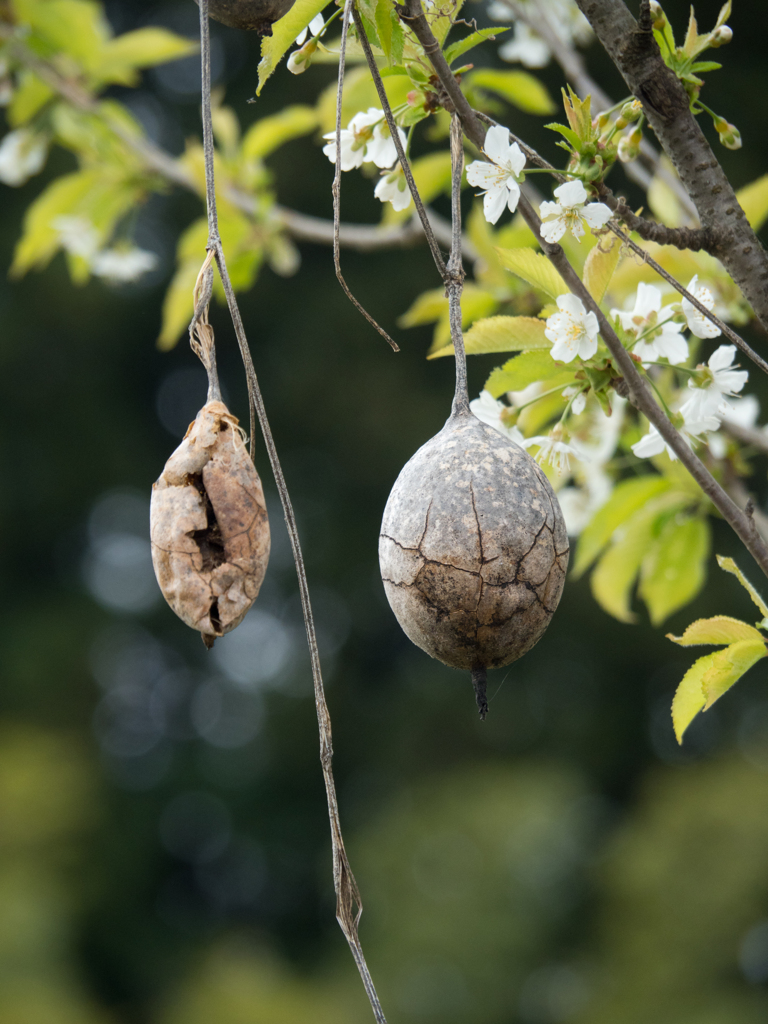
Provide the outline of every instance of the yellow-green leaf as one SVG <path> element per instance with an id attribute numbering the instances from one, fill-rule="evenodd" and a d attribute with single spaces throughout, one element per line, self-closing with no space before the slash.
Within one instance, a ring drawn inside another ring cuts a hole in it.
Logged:
<path id="1" fill-rule="evenodd" d="M 103 47 L 111 37 L 111 31 L 104 15 L 102 5 L 94 0 L 48 0 L 43 4 L 25 4 L 25 18 L 42 38 L 60 54 L 73 58 L 85 71 L 91 71 L 100 63 Z"/>
<path id="2" fill-rule="evenodd" d="M 471 73 L 468 77 L 471 86 L 485 88 L 501 96 L 520 109 L 530 114 L 549 115 L 555 112 L 556 107 L 546 88 L 540 80 L 528 72 L 517 70 L 498 70 L 487 68 L 482 68 Z"/>
<path id="3" fill-rule="evenodd" d="M 706 702 L 703 710 L 707 710 L 759 660 L 765 657 L 768 652 L 762 636 L 759 640 L 746 640 L 735 643 L 711 655 L 711 660 L 702 677 L 702 687 Z"/>
<path id="4" fill-rule="evenodd" d="M 768 617 L 768 607 L 752 584 L 745 577 L 732 558 L 717 555 L 718 566 L 725 571 L 735 575 L 742 585 L 747 591 L 751 599 L 760 610 L 764 617 Z"/>
<path id="5" fill-rule="evenodd" d="M 703 586 L 706 576 L 706 563 L 710 547 L 710 529 L 707 520 L 695 517 L 682 518 L 678 516 L 668 520 L 643 562 L 640 579 L 639 593 L 648 608 L 652 624 L 657 626 L 670 615 L 693 599 Z"/>
<path id="6" fill-rule="evenodd" d="M 534 382 L 547 381 L 550 388 L 556 386 L 555 378 L 561 379 L 564 387 L 573 380 L 574 371 L 564 371 L 562 366 L 555 363 L 548 352 L 544 350 L 531 350 L 523 353 L 509 360 L 501 367 L 495 369 L 490 375 L 484 387 L 495 399 L 507 391 L 520 391 Z"/>
<path id="7" fill-rule="evenodd" d="M 751 227 L 756 231 L 760 229 L 768 218 L 768 173 L 739 190 L 736 195 Z"/>
<path id="8" fill-rule="evenodd" d="M 122 35 L 107 42 L 101 49 L 99 62 L 92 69 L 93 76 L 101 81 L 132 85 L 137 83 L 138 79 L 137 69 L 154 66 L 189 55 L 198 49 L 198 44 L 161 27 L 145 27 Z"/>
<path id="9" fill-rule="evenodd" d="M 590 293 L 597 303 L 602 302 L 614 273 L 618 266 L 621 256 L 622 245 L 619 239 L 615 237 L 599 239 L 589 253 L 584 266 L 583 281 Z"/>
<path id="10" fill-rule="evenodd" d="M 636 617 L 629 607 L 634 582 L 657 534 L 659 520 L 682 507 L 686 500 L 677 493 L 671 492 L 659 496 L 637 512 L 614 534 L 614 542 L 600 559 L 591 577 L 592 591 L 599 604 L 609 613 L 621 621 L 629 623 L 636 621 Z"/>
<path id="11" fill-rule="evenodd" d="M 551 344 L 545 335 L 546 323 L 534 317 L 512 316 L 495 316 L 475 321 L 464 337 L 465 351 L 469 355 L 516 351 L 524 351 L 532 349 L 549 349 Z M 430 353 L 428 358 L 432 359 L 453 354 L 453 345 L 449 344 L 444 347 Z"/>
<path id="12" fill-rule="evenodd" d="M 243 138 L 242 147 L 243 155 L 247 160 L 264 158 L 290 140 L 305 135 L 317 126 L 317 113 L 313 108 L 302 105 L 293 105 L 285 108 L 275 115 L 262 118 L 250 127 Z"/>
<path id="13" fill-rule="evenodd" d="M 596 513 L 582 532 L 579 538 L 574 566 L 572 571 L 574 576 L 582 574 L 591 564 L 609 542 L 617 529 L 648 502 L 670 488 L 670 484 L 664 477 L 653 474 L 643 476 L 623 481 L 616 486 L 610 498 Z"/>
<path id="14" fill-rule="evenodd" d="M 754 627 L 740 620 L 723 615 L 697 620 L 687 627 L 682 636 L 678 637 L 667 633 L 667 638 L 682 646 L 688 646 L 708 644 L 717 645 L 728 644 L 743 640 L 764 640 L 762 634 Z"/>
<path id="15" fill-rule="evenodd" d="M 557 271 L 546 257 L 530 248 L 496 249 L 503 265 L 533 287 L 544 292 L 553 299 L 568 292 L 568 288 Z"/>
<path id="16" fill-rule="evenodd" d="M 7 116 L 9 125 L 14 128 L 27 123 L 51 98 L 54 94 L 53 89 L 42 81 L 30 71 L 25 69 L 20 72 L 18 88 L 14 92 L 10 103 L 7 109 Z"/>
<path id="17" fill-rule="evenodd" d="M 702 685 L 703 676 L 710 666 L 712 660 L 719 651 L 699 658 L 685 674 L 676 691 L 672 705 L 672 716 L 675 733 L 678 743 L 682 743 L 683 736 L 691 722 L 704 708 L 706 701 Z"/>
<path id="18" fill-rule="evenodd" d="M 310 21 L 327 6 L 328 0 L 297 0 L 290 10 L 281 18 L 272 25 L 272 36 L 262 36 L 262 58 L 258 66 L 258 86 L 256 91 L 258 95 L 281 59 L 304 28 L 309 25 Z"/>

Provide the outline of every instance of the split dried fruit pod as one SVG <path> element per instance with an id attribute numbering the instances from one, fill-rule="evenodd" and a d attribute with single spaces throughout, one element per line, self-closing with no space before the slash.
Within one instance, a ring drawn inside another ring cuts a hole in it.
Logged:
<path id="1" fill-rule="evenodd" d="M 230 27 L 257 32 L 268 36 L 272 35 L 272 25 L 290 10 L 296 0 L 209 0 L 209 11 L 210 17 Z"/>
<path id="2" fill-rule="evenodd" d="M 207 646 L 239 624 L 255 600 L 264 578 L 270 550 L 270 532 L 262 485 L 248 453 L 237 420 L 222 401 L 211 400 L 201 409 L 178 448 L 170 457 L 158 481 L 153 485 L 150 514 L 152 559 L 160 588 L 174 612 L 187 624 L 200 632 Z"/>
<path id="3" fill-rule="evenodd" d="M 562 594 L 569 554 L 567 533 L 557 498 L 539 466 L 522 448 L 476 418 L 466 406 L 454 404 L 454 411 L 442 430 L 419 450 L 403 468 L 391 492 L 384 511 L 379 547 L 381 573 L 390 605 L 406 635 L 425 652 L 449 666 L 471 671 L 481 717 L 486 715 L 485 670 L 504 666 L 524 656 L 545 632 Z"/>

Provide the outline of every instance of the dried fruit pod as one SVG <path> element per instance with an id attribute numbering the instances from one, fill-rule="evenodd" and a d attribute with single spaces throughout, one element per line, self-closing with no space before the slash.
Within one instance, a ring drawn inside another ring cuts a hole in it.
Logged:
<path id="1" fill-rule="evenodd" d="M 261 482 L 246 449 L 237 420 L 221 401 L 208 401 L 189 428 L 180 446 L 170 457 L 152 491 L 150 518 L 152 557 L 158 583 L 168 603 L 185 623 L 200 631 L 207 646 L 239 624 L 257 596 L 266 571 L 270 547 L 269 525 Z"/>
<path id="2" fill-rule="evenodd" d="M 210 17 L 230 27 L 254 31 L 267 36 L 272 35 L 272 24 L 286 14 L 294 4 L 295 0 L 209 0 L 209 11 Z"/>
<path id="3" fill-rule="evenodd" d="M 482 718 L 487 710 L 485 695 L 485 669 L 507 665 L 526 654 L 542 636 L 559 602 L 567 569 L 569 546 L 563 517 L 556 496 L 541 469 L 523 449 L 464 409 L 455 410 L 441 431 L 416 452 L 400 473 L 385 507 L 379 545 L 380 565 L 387 598 L 403 630 L 416 645 L 448 666 L 471 671 Z"/>

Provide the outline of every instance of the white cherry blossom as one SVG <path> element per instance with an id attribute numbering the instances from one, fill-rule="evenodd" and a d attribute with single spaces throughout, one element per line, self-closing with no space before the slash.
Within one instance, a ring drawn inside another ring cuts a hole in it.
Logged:
<path id="1" fill-rule="evenodd" d="M 0 181 L 7 185 L 15 187 L 22 185 L 32 176 L 38 173 L 44 165 L 48 150 L 48 140 L 24 127 L 6 134 L 0 143 Z"/>
<path id="2" fill-rule="evenodd" d="M 325 24 L 323 16 L 320 12 L 310 22 L 308 26 L 303 29 L 295 39 L 296 45 L 301 46 L 304 42 L 307 36 L 308 30 L 312 37 L 316 37 L 322 30 Z"/>
<path id="3" fill-rule="evenodd" d="M 95 254 L 91 264 L 92 273 L 114 283 L 125 283 L 134 282 L 157 265 L 158 259 L 157 254 L 135 247 L 127 249 L 118 249 L 104 250 Z"/>
<path id="4" fill-rule="evenodd" d="M 411 194 L 401 167 L 398 165 L 394 170 L 382 176 L 375 188 L 374 195 L 382 202 L 390 202 L 396 211 L 401 211 L 407 209 L 411 203 Z"/>
<path id="5" fill-rule="evenodd" d="M 706 317 L 687 299 L 682 298 L 682 309 L 686 319 L 689 330 L 697 337 L 701 339 L 713 338 L 721 335 L 721 330 Z M 694 275 L 687 287 L 687 291 L 693 295 L 704 307 L 710 311 L 714 310 L 715 300 L 710 290 L 704 286 L 698 286 L 698 275 Z"/>
<path id="6" fill-rule="evenodd" d="M 594 311 L 587 312 L 581 300 L 570 292 L 557 298 L 558 313 L 554 314 L 547 319 L 545 335 L 553 343 L 550 353 L 555 361 L 570 362 L 577 356 L 582 359 L 591 358 L 597 350 L 598 321 Z"/>
<path id="7" fill-rule="evenodd" d="M 360 112 L 351 119 L 347 128 L 340 132 L 341 150 L 341 169 L 345 171 L 359 167 L 365 162 L 372 162 L 381 168 L 390 168 L 397 158 L 397 149 L 384 119 L 384 111 L 372 107 L 366 112 Z M 330 140 L 323 150 L 333 164 L 336 159 L 336 132 L 331 132 L 324 135 L 325 139 Z M 406 141 L 404 132 L 398 128 L 403 147 Z"/>
<path id="8" fill-rule="evenodd" d="M 515 25 L 513 36 L 505 41 L 498 51 L 500 57 L 507 62 L 520 62 L 526 67 L 536 69 L 545 67 L 549 63 L 551 56 L 551 50 L 544 40 L 537 34 L 524 22 L 519 22 Z M 498 20 L 506 20 L 507 16 Z"/>
<path id="9" fill-rule="evenodd" d="M 579 461 L 578 468 L 579 486 L 571 485 L 564 487 L 556 492 L 569 536 L 577 536 L 590 522 L 595 512 L 605 504 L 612 493 L 613 485 L 612 479 L 602 466 Z"/>
<path id="10" fill-rule="evenodd" d="M 561 185 L 553 191 L 558 200 L 554 202 L 545 201 L 541 204 L 540 211 L 542 220 L 541 231 L 542 237 L 549 243 L 557 243 L 569 229 L 578 241 L 584 236 L 584 221 L 592 230 L 604 227 L 613 214 L 604 203 L 587 203 L 588 195 L 582 181 L 575 179 Z"/>
<path id="11" fill-rule="evenodd" d="M 469 184 L 484 189 L 484 197 L 483 208 L 486 221 L 495 225 L 506 206 L 512 213 L 516 210 L 520 195 L 518 180 L 525 166 L 526 159 L 516 142 L 510 145 L 508 130 L 502 126 L 497 125 L 488 129 L 483 150 L 490 162 L 474 161 L 467 167 L 466 176 Z"/>
<path id="12" fill-rule="evenodd" d="M 504 412 L 510 408 L 503 403 L 495 399 L 487 390 L 483 390 L 478 398 L 470 402 L 470 410 L 477 418 L 519 445 L 523 445 L 523 435 L 515 425 L 507 426 L 502 417 Z"/>
<path id="13" fill-rule="evenodd" d="M 697 407 L 703 411 L 722 415 L 727 408 L 723 396 L 733 397 L 742 390 L 749 377 L 748 371 L 740 371 L 732 364 L 737 351 L 735 345 L 721 345 L 711 356 L 706 367 L 700 367 L 700 375 L 687 381 L 692 393 L 687 401 L 697 403 Z"/>
<path id="14" fill-rule="evenodd" d="M 696 401 L 689 399 L 680 409 L 680 414 L 684 421 L 678 429 L 684 441 L 690 446 L 692 439 L 698 439 L 702 434 L 717 430 L 721 424 L 719 418 L 705 409 Z M 650 424 L 648 433 L 632 446 L 633 453 L 640 458 L 648 458 L 661 454 L 665 449 L 672 461 L 677 461 L 677 455 L 661 436 L 655 426 Z"/>
<path id="15" fill-rule="evenodd" d="M 584 454 L 572 445 L 561 440 L 557 426 L 549 436 L 537 436 L 525 439 L 522 443 L 523 448 L 534 446 L 538 447 L 536 462 L 548 461 L 556 470 L 559 474 L 570 471 L 570 457 L 573 456 L 580 459 L 584 458 Z"/>
<path id="16" fill-rule="evenodd" d="M 688 343 L 681 335 L 682 325 L 672 322 L 673 311 L 671 307 L 661 308 L 662 294 L 658 288 L 641 282 L 638 287 L 633 309 L 621 311 L 613 308 L 610 315 L 618 318 L 624 330 L 632 333 L 637 337 L 646 336 L 633 347 L 633 353 L 639 356 L 643 363 L 656 361 L 661 358 L 666 358 L 672 366 L 684 362 L 688 356 Z"/>
<path id="17" fill-rule="evenodd" d="M 61 245 L 69 254 L 85 258 L 90 261 L 98 251 L 99 245 L 99 233 L 93 224 L 85 218 L 78 216 L 61 216 L 51 221 L 51 226 L 58 232 Z"/>

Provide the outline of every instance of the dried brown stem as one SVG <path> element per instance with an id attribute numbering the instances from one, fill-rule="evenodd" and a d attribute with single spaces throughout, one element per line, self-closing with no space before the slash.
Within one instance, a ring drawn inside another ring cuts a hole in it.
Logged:
<path id="1" fill-rule="evenodd" d="M 610 323 L 579 278 L 560 245 L 548 243 L 541 237 L 539 218 L 523 194 L 518 208 L 533 231 L 543 251 L 558 271 L 571 292 L 580 298 L 587 310 L 594 312 L 598 319 L 601 334 L 628 387 L 630 400 L 658 431 L 711 501 L 729 523 L 763 570 L 768 576 L 768 547 L 757 532 L 752 518 L 739 508 L 712 476 L 688 445 L 658 405 L 630 355 L 624 347 Z M 449 67 L 425 17 L 419 0 L 405 0 L 405 4 L 397 8 L 402 18 L 407 21 L 429 58 L 451 106 L 460 118 L 465 134 L 478 148 L 482 148 L 485 134 L 482 124 L 473 111 Z"/>
<path id="2" fill-rule="evenodd" d="M 461 208 L 460 201 L 462 176 L 464 163 L 462 130 L 459 118 L 454 114 L 451 121 L 450 141 L 452 165 L 452 185 L 451 192 L 453 237 L 450 256 L 444 275 L 449 303 L 449 321 L 455 356 L 455 369 L 456 375 L 455 394 L 452 409 L 454 415 L 469 412 L 469 405 L 466 356 L 462 328 L 461 297 L 465 273 L 462 265 L 461 246 Z"/>
<path id="3" fill-rule="evenodd" d="M 337 919 L 348 942 L 360 974 L 377 1023 L 387 1023 L 368 969 L 357 932 L 358 923 L 362 908 L 361 897 L 348 860 L 343 839 L 332 767 L 332 743 L 331 720 L 325 696 L 315 627 L 304 563 L 295 516 L 264 405 L 238 305 L 227 269 L 225 257 L 216 226 L 216 201 L 213 173 L 213 139 L 210 122 L 210 98 L 208 0 L 200 0 L 200 24 L 203 77 L 202 81 L 204 141 L 206 156 L 207 193 L 214 212 L 209 209 L 209 223 L 214 230 L 207 247 L 214 252 L 246 373 L 250 404 L 258 419 L 281 501 L 294 557 L 310 656 L 320 740 L 320 757 L 326 792 L 332 839 L 334 884 L 337 900 Z"/>
<path id="4" fill-rule="evenodd" d="M 340 48 L 335 135 L 336 148 L 335 171 L 332 188 L 334 219 L 333 257 L 336 276 L 346 296 L 365 318 L 390 345 L 395 352 L 399 351 L 399 347 L 389 335 L 365 309 L 351 292 L 341 272 L 339 228 L 340 222 L 341 164 L 341 127 L 343 88 L 345 69 L 347 36 L 349 27 L 350 13 L 354 11 L 354 0 L 346 0 L 342 21 L 342 30 Z"/>
<path id="5" fill-rule="evenodd" d="M 444 276 L 446 272 L 446 267 L 431 225 L 414 180 L 412 173 L 386 93 L 381 76 L 369 43 L 360 15 L 355 7 L 353 14 L 356 30 L 383 109 L 389 130 L 397 151 L 399 159 L 431 252 L 439 273 Z M 455 231 L 455 219 L 452 227 Z"/>

